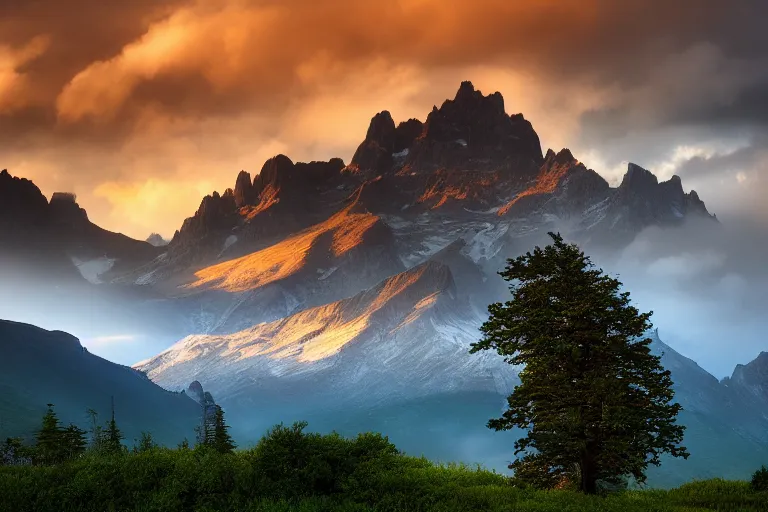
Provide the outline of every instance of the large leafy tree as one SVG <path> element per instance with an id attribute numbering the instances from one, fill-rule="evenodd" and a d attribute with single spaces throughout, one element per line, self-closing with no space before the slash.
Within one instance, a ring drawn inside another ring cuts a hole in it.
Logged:
<path id="1" fill-rule="evenodd" d="M 499 274 L 510 283 L 511 301 L 489 305 L 490 319 L 482 325 L 483 339 L 472 345 L 471 353 L 493 348 L 511 364 L 521 366 L 520 383 L 508 398 L 508 408 L 501 417 L 488 421 L 488 427 L 495 430 L 524 429 L 528 434 L 515 442 L 515 455 L 522 455 L 510 465 L 518 478 L 543 487 L 553 487 L 564 481 L 572 481 L 585 493 L 597 493 L 599 481 L 617 484 L 628 475 L 643 483 L 648 464 L 659 465 L 662 453 L 688 458 L 687 450 L 680 445 L 685 428 L 675 423 L 681 406 L 673 402 L 672 378 L 649 348 L 651 340 L 643 335 L 652 327 L 649 320 L 652 313 L 641 313 L 630 304 L 629 292 L 621 292 L 622 283 L 598 270 L 576 245 L 565 243 L 559 234 L 549 233 L 553 243 L 508 261 L 506 269 Z"/>

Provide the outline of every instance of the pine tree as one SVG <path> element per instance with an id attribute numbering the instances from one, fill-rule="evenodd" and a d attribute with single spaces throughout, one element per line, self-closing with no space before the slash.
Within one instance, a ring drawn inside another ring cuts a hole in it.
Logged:
<path id="1" fill-rule="evenodd" d="M 42 420 L 42 425 L 36 436 L 36 453 L 38 460 L 44 464 L 53 464 L 61 461 L 64 457 L 65 451 L 63 435 L 63 431 L 60 426 L 59 421 L 53 409 L 54 405 L 49 403 L 48 408 Z"/>
<path id="2" fill-rule="evenodd" d="M 115 420 L 114 399 L 112 401 L 112 407 L 111 418 L 107 425 L 106 431 L 104 433 L 104 449 L 110 453 L 118 453 L 122 452 L 122 447 L 121 440 L 124 438 L 117 425 Z"/>
<path id="3" fill-rule="evenodd" d="M 66 458 L 69 460 L 73 459 L 85 452 L 87 444 L 86 435 L 86 431 L 81 429 L 73 424 L 71 424 L 62 431 L 63 444 L 66 454 Z"/>
<path id="4" fill-rule="evenodd" d="M 230 453 L 236 447 L 228 431 L 230 427 L 225 423 L 223 409 L 217 404 L 215 408 L 214 425 L 214 429 L 211 443 L 215 450 L 221 453 Z"/>
<path id="5" fill-rule="evenodd" d="M 599 481 L 614 485 L 628 475 L 643 483 L 648 464 L 659 465 L 661 453 L 687 458 L 687 450 L 680 445 L 685 427 L 674 424 L 681 405 L 672 403 L 674 395 L 670 373 L 662 368 L 660 358 L 650 353 L 650 339 L 642 336 L 651 328 L 650 313 L 641 313 L 630 304 L 629 293 L 620 291 L 622 284 L 598 270 L 576 245 L 565 243 L 559 234 L 549 233 L 554 243 L 512 260 L 500 274 L 510 283 L 511 301 L 489 305 L 490 319 L 482 325 L 483 339 L 472 345 L 471 352 L 494 349 L 510 364 L 524 366 L 519 375 L 520 383 L 508 398 L 508 408 L 501 417 L 487 422 L 490 429 L 507 430 L 516 427 L 527 430 L 527 435 L 515 442 L 515 453 L 524 455 L 510 465 L 517 478 L 542 487 L 553 487 L 566 480 L 576 483 L 584 493 L 596 493 Z"/>

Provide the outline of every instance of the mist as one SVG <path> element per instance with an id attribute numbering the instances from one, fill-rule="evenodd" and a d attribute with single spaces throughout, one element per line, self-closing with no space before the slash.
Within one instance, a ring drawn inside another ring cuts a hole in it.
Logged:
<path id="1" fill-rule="evenodd" d="M 683 355 L 696 361 L 703 368 L 718 378 L 730 376 L 736 364 L 746 364 L 768 348 L 765 334 L 768 330 L 768 318 L 765 314 L 765 307 L 768 303 L 768 274 L 764 262 L 768 261 L 768 233 L 762 225 L 745 218 L 732 218 L 726 223 L 714 223 L 705 219 L 690 219 L 680 228 L 651 227 L 644 230 L 625 248 L 616 255 L 594 254 L 593 261 L 621 281 L 636 307 L 643 311 L 653 311 L 652 322 L 663 340 Z"/>

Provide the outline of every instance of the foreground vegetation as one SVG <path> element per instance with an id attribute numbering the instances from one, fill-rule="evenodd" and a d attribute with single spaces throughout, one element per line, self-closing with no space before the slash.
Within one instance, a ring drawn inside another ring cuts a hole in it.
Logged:
<path id="1" fill-rule="evenodd" d="M 305 423 L 290 426 L 276 426 L 252 449 L 223 453 L 210 446 L 162 448 L 147 443 L 116 453 L 89 451 L 72 460 L 52 465 L 25 465 L 0 467 L 0 511 L 26 512 L 109 511 L 414 511 L 631 511 L 768 510 L 768 492 L 753 489 L 750 483 L 714 480 L 691 483 L 675 490 L 628 490 L 594 496 L 567 489 L 543 491 L 519 484 L 504 475 L 465 466 L 438 466 L 424 459 L 403 456 L 384 436 L 364 433 L 353 439 L 304 432 Z"/>

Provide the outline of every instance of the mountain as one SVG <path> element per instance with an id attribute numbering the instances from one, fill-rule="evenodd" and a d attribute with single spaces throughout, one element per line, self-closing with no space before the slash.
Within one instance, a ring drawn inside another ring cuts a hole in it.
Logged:
<path id="1" fill-rule="evenodd" d="M 155 438 L 166 444 L 175 445 L 185 437 L 192 440 L 199 416 L 199 406 L 185 394 L 169 392 L 154 384 L 143 374 L 131 368 L 115 364 L 89 353 L 74 336 L 58 331 L 49 331 L 30 325 L 0 320 L 0 438 L 17 435 L 29 436 L 37 430 L 47 403 L 53 403 L 58 416 L 65 423 L 73 422 L 84 428 L 90 426 L 86 410 L 91 408 L 97 411 L 102 423 L 110 417 L 112 396 L 114 400 L 116 419 L 129 444 L 144 431 L 151 432 Z"/>
<path id="2" fill-rule="evenodd" d="M 169 241 L 164 239 L 160 234 L 156 233 L 152 233 L 146 240 L 146 242 L 156 247 L 162 247 L 168 245 Z"/>
<path id="3" fill-rule="evenodd" d="M 511 390 L 510 382 L 514 374 L 503 362 L 492 357 L 470 356 L 467 352 L 468 343 L 476 338 L 475 326 L 479 316 L 458 293 L 449 266 L 436 260 L 427 262 L 387 279 L 371 288 L 346 299 L 306 310 L 276 321 L 259 324 L 231 335 L 197 335 L 188 337 L 157 356 L 135 366 L 164 387 L 176 389 L 193 379 L 202 381 L 221 400 L 242 396 L 249 402 L 257 396 L 313 396 L 318 404 L 341 398 L 345 404 L 403 399 L 450 391 L 490 390 L 505 393 Z"/>
<path id="4" fill-rule="evenodd" d="M 494 276 L 507 259 L 546 239 L 546 231 L 556 230 L 593 252 L 617 253 L 644 229 L 653 226 L 682 229 L 688 218 L 714 219 L 694 191 L 686 193 L 678 176 L 660 184 L 653 174 L 631 163 L 620 186 L 614 188 L 566 150 L 542 152 L 537 133 L 522 114 L 507 115 L 501 94 L 484 95 L 469 82 L 463 82 L 454 98 L 434 107 L 423 122 L 413 119 L 396 124 L 387 110 L 374 115 L 364 139 L 347 165 L 338 157 L 325 162 L 294 162 L 284 154 L 268 159 L 255 177 L 241 170 L 230 189 L 206 196 L 193 216 L 185 220 L 159 258 L 112 279 L 111 283 L 148 288 L 166 298 L 185 320 L 184 334 L 230 334 L 352 296 L 393 275 L 418 265 L 457 242 L 461 255 L 471 262 L 453 277 L 474 290 L 471 303 L 481 310 L 506 291 Z"/>
<path id="5" fill-rule="evenodd" d="M 84 209 L 80 208 L 73 194 L 57 192 L 53 194 L 49 202 L 31 181 L 11 176 L 6 169 L 0 173 L 0 256 L 7 265 L 33 273 L 69 278 L 78 270 L 83 277 L 92 282 L 100 282 L 100 274 L 130 269 L 149 262 L 160 254 L 160 250 L 145 242 L 137 241 L 123 235 L 105 230 L 90 222 Z"/>

